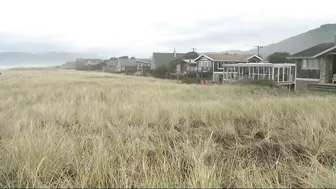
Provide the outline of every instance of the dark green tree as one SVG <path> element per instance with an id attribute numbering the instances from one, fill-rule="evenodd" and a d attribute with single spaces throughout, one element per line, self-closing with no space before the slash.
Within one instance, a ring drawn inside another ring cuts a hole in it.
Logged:
<path id="1" fill-rule="evenodd" d="M 119 59 L 129 59 L 129 57 L 127 56 L 120 56 Z"/>
<path id="2" fill-rule="evenodd" d="M 294 62 L 292 61 L 287 59 L 288 55 L 289 56 L 291 55 L 287 52 L 276 52 L 272 54 L 267 57 L 267 60 L 271 63 L 283 63 L 288 62 L 286 63 Z"/>
<path id="3" fill-rule="evenodd" d="M 168 67 L 169 71 L 169 72 L 173 72 L 176 71 L 176 66 L 184 61 L 181 60 L 184 59 L 196 59 L 199 55 L 198 53 L 194 52 L 188 52 L 183 58 L 179 58 L 174 60 L 170 62 Z"/>
<path id="4" fill-rule="evenodd" d="M 165 78 L 168 71 L 168 68 L 164 65 L 158 67 L 154 70 L 150 71 L 150 74 L 154 77 L 161 78 Z"/>

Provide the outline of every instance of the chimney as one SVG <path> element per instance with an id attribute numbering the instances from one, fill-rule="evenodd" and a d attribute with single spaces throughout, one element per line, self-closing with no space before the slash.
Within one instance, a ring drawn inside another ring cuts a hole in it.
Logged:
<path id="1" fill-rule="evenodd" d="M 174 56 L 176 59 L 176 49 L 174 49 Z"/>

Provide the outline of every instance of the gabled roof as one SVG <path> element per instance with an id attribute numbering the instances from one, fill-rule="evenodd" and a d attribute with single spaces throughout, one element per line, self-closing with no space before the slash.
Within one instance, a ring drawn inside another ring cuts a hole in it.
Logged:
<path id="1" fill-rule="evenodd" d="M 137 63 L 135 59 L 118 59 L 120 65 L 123 66 L 137 66 Z"/>
<path id="2" fill-rule="evenodd" d="M 176 53 L 176 57 L 174 57 L 174 53 L 160 53 L 154 52 L 153 55 L 153 60 L 152 67 L 154 68 L 158 68 L 160 66 L 165 65 L 169 65 L 170 62 L 176 59 L 182 58 L 187 54 L 185 53 Z"/>
<path id="3" fill-rule="evenodd" d="M 204 56 L 205 57 L 213 61 L 228 61 L 239 62 L 244 61 L 242 62 L 247 62 L 247 60 L 252 58 L 255 57 L 261 60 L 263 59 L 256 55 L 252 55 L 236 54 L 219 54 L 221 53 L 215 54 L 211 54 L 205 53 L 207 54 L 202 54 L 194 60 L 196 61 L 200 58 Z"/>
<path id="4" fill-rule="evenodd" d="M 152 60 L 148 58 L 137 58 L 136 60 L 137 62 L 148 63 L 152 63 Z"/>
<path id="5" fill-rule="evenodd" d="M 182 59 L 182 61 L 184 61 L 186 63 L 197 63 L 193 60 L 195 59 Z"/>
<path id="6" fill-rule="evenodd" d="M 104 61 L 102 59 L 88 58 L 77 58 L 76 61 Z"/>
<path id="7" fill-rule="evenodd" d="M 103 62 L 107 64 L 105 65 L 115 66 L 116 66 L 116 65 L 118 61 L 117 59 L 110 59 L 112 60 L 107 60 Z"/>
<path id="8" fill-rule="evenodd" d="M 287 58 L 289 59 L 293 59 L 310 58 L 316 58 L 335 49 L 336 49 L 335 43 L 321 43 L 323 44 L 316 45 L 314 46 L 299 52 L 292 55 Z"/>
<path id="9" fill-rule="evenodd" d="M 247 60 L 248 60 L 255 57 L 256 58 L 258 58 L 261 62 L 263 60 L 260 56 L 256 55 L 253 55 L 247 58 Z"/>

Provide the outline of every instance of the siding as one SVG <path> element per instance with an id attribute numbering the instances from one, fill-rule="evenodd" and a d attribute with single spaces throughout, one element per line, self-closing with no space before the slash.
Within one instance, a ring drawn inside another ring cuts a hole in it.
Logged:
<path id="1" fill-rule="evenodd" d="M 299 90 L 307 90 L 308 88 L 307 89 L 308 84 L 315 84 L 320 82 L 318 81 L 308 80 L 304 80 L 296 79 L 296 89 Z"/>

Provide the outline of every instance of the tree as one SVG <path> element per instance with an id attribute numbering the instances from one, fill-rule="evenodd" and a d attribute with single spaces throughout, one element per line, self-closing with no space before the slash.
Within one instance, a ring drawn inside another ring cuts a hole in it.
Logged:
<path id="1" fill-rule="evenodd" d="M 200 55 L 198 53 L 194 52 L 188 52 L 184 57 L 184 59 L 195 59 Z"/>
<path id="2" fill-rule="evenodd" d="M 130 59 L 137 59 L 135 57 L 131 57 Z"/>
<path id="3" fill-rule="evenodd" d="M 151 71 L 150 74 L 155 77 L 160 78 L 165 78 L 167 71 L 168 73 L 168 68 L 164 65 L 157 67 L 156 69 Z"/>
<path id="4" fill-rule="evenodd" d="M 120 56 L 119 59 L 129 59 L 129 57 L 127 56 Z"/>
<path id="5" fill-rule="evenodd" d="M 196 59 L 199 55 L 198 53 L 194 52 L 188 52 L 183 58 L 179 58 L 174 60 L 170 62 L 168 68 L 170 72 L 172 72 L 176 71 L 176 66 L 184 61 L 181 60 L 184 59 Z"/>
<path id="6" fill-rule="evenodd" d="M 276 52 L 268 56 L 268 58 L 267 58 L 270 63 L 284 63 L 286 62 L 289 63 L 293 61 L 287 59 L 288 55 L 289 56 L 291 55 L 287 52 Z"/>

